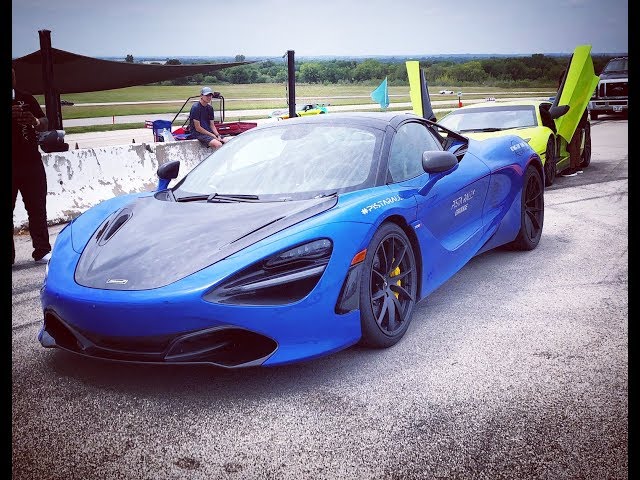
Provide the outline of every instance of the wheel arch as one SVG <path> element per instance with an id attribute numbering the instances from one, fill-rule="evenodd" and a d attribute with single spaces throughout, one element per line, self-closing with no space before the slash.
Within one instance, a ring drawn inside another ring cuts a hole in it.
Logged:
<path id="1" fill-rule="evenodd" d="M 544 170 L 540 157 L 536 154 L 537 155 L 532 155 L 527 163 L 527 167 L 529 165 L 533 165 L 537 170 L 544 182 Z M 525 168 L 526 170 L 526 165 Z"/>

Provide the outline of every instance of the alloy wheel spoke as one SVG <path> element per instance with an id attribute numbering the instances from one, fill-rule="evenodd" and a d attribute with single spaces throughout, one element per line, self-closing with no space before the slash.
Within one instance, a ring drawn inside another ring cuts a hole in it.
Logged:
<path id="1" fill-rule="evenodd" d="M 527 210 L 526 213 L 526 219 L 528 219 L 532 226 L 532 227 L 537 229 L 540 228 L 540 224 L 539 219 L 537 213 Z"/>
<path id="2" fill-rule="evenodd" d="M 386 299 L 387 306 L 389 318 L 388 325 L 388 332 L 395 330 L 396 320 L 396 309 L 395 304 L 393 300 L 397 300 L 394 295 L 389 295 Z"/>
<path id="3" fill-rule="evenodd" d="M 372 300 L 377 300 L 384 296 L 385 293 L 384 290 L 379 290 L 371 296 Z"/>
<path id="4" fill-rule="evenodd" d="M 392 237 L 384 242 L 383 247 L 385 263 L 383 270 L 385 273 L 390 271 L 389 267 L 393 259 L 394 246 L 393 241 L 393 237 Z"/>
<path id="5" fill-rule="evenodd" d="M 391 266 L 389 270 L 389 273 L 393 272 L 401 263 L 406 253 L 407 249 L 406 245 L 402 245 L 402 247 L 395 257 Z"/>
<path id="6" fill-rule="evenodd" d="M 402 323 L 402 312 L 403 310 L 399 300 L 397 299 L 395 295 L 391 296 L 393 303 L 393 309 L 398 312 L 398 316 L 397 323 Z"/>
<path id="7" fill-rule="evenodd" d="M 376 321 L 380 327 L 384 329 L 383 323 L 386 316 L 387 312 L 389 309 L 389 301 L 388 297 L 385 297 L 384 301 L 378 314 Z"/>
<path id="8" fill-rule="evenodd" d="M 404 280 L 404 278 L 408 276 L 414 270 L 410 269 L 406 269 L 408 270 L 403 270 L 400 274 L 396 276 L 390 277 L 390 280 L 396 282 Z"/>
<path id="9" fill-rule="evenodd" d="M 376 257 L 378 260 L 378 264 L 376 267 L 376 273 L 381 272 L 386 272 L 386 264 L 387 264 L 385 247 L 384 244 L 381 244 L 376 252 Z"/>
<path id="10" fill-rule="evenodd" d="M 404 288 L 401 286 L 394 284 L 393 284 L 388 287 L 394 292 L 397 293 L 404 298 L 409 300 L 414 301 L 414 299 L 410 293 Z M 393 298 L 397 300 L 394 294 Z"/>
<path id="11" fill-rule="evenodd" d="M 536 191 L 530 191 L 530 190 L 526 193 L 528 193 L 527 197 L 526 204 L 527 205 L 537 204 L 538 199 L 541 195 L 541 191 L 540 191 L 536 189 Z"/>
<path id="12" fill-rule="evenodd" d="M 379 278 L 377 279 L 381 282 L 383 282 L 385 281 L 385 277 L 384 274 L 381 273 L 374 269 L 372 272 L 374 274 Z"/>

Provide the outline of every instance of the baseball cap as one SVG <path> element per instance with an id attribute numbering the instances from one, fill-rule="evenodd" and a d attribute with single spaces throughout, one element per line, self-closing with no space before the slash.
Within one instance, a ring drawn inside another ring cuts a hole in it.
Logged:
<path id="1" fill-rule="evenodd" d="M 209 95 L 209 94 L 213 95 L 213 92 L 210 87 L 203 87 L 201 90 L 200 95 Z"/>

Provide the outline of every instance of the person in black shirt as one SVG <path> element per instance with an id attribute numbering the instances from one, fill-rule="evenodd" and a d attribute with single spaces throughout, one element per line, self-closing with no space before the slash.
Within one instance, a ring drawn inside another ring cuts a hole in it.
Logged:
<path id="1" fill-rule="evenodd" d="M 213 93 L 210 87 L 202 87 L 200 94 L 200 100 L 192 105 L 189 118 L 190 135 L 189 139 L 197 139 L 204 145 L 216 149 L 220 147 L 230 139 L 227 137 L 222 137 L 217 130 L 214 121 L 214 111 L 211 104 Z"/>
<path id="2" fill-rule="evenodd" d="M 32 240 L 33 251 L 32 256 L 37 263 L 45 263 L 49 260 L 51 249 L 48 229 L 46 207 L 47 183 L 46 174 L 38 144 L 38 132 L 46 131 L 48 126 L 48 120 L 34 96 L 16 89 L 16 77 L 15 70 L 12 66 L 12 84 L 13 88 L 12 113 L 12 207 L 14 210 L 18 192 L 20 190 L 28 217 L 29 232 Z M 15 263 L 15 246 L 13 242 L 13 221 L 12 223 L 12 264 Z"/>

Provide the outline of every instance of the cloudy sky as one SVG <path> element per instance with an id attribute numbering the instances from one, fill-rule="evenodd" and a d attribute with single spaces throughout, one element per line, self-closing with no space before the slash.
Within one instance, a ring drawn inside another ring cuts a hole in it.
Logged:
<path id="1" fill-rule="evenodd" d="M 628 51 L 628 2 L 624 0 L 268 0 L 185 1 L 116 0 L 12 0 L 12 57 L 19 57 L 39 49 L 38 30 L 50 30 L 52 47 L 88 56 L 157 56 L 170 58 L 182 56 L 281 56 L 294 49 L 296 56 L 391 55 L 409 56 L 470 53 L 499 54 L 570 53 L 579 44 L 592 44 L 592 53 L 624 53 Z"/>

